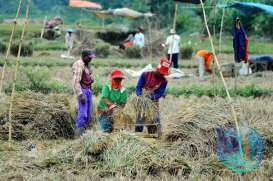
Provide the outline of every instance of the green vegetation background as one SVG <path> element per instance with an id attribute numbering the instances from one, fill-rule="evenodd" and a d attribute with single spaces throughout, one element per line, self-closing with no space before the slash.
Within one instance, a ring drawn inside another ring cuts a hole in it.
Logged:
<path id="1" fill-rule="evenodd" d="M 93 15 L 90 16 L 90 13 L 86 10 L 81 11 L 80 9 L 68 7 L 69 0 L 48 0 L 44 1 L 38 0 L 32 0 L 33 2 L 31 13 L 31 19 L 44 19 L 45 14 L 50 18 L 57 16 L 61 16 L 64 20 L 66 24 L 75 24 L 81 21 L 82 24 L 96 26 L 101 24 L 102 20 L 98 19 Z M 162 28 L 170 28 L 165 25 L 171 26 L 172 19 L 174 8 L 174 4 L 173 0 L 96 0 L 92 0 L 95 2 L 101 3 L 105 9 L 113 8 L 128 7 L 143 12 L 151 11 L 156 14 L 155 22 L 159 22 Z M 248 15 L 241 14 L 237 11 L 232 9 L 227 9 L 224 25 L 224 33 L 227 35 L 231 34 L 233 25 L 232 21 L 235 16 L 239 15 L 242 19 L 246 30 L 251 35 L 268 38 L 273 38 L 273 16 L 263 13 Z M 204 29 L 201 9 L 184 9 L 185 5 L 179 5 L 179 10 L 177 22 L 177 27 L 179 32 L 188 34 L 196 32 L 200 32 Z M 0 22 L 5 19 L 14 17 L 17 8 L 18 0 L 0 0 L 0 9 L 1 13 L 0 18 Z M 211 29 L 215 29 L 216 35 L 220 30 L 220 24 L 222 12 L 222 9 L 217 8 L 215 17 L 214 14 L 213 9 L 210 8 L 206 9 L 209 18 L 209 24 Z M 139 24 L 143 24 L 143 20 L 135 21 L 131 21 L 120 18 L 115 18 L 111 19 L 106 19 L 105 24 L 126 24 L 132 27 L 134 27 Z M 207 0 L 205 5 L 224 4 L 225 0 Z M 243 2 L 256 2 L 265 3 L 269 5 L 273 5 L 273 0 L 246 0 Z M 26 4 L 27 0 L 24 0 L 24 6 L 22 14 L 23 15 L 26 8 Z"/>

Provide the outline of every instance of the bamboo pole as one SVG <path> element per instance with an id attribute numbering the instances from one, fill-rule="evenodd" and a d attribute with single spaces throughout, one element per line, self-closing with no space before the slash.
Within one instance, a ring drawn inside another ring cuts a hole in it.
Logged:
<path id="1" fill-rule="evenodd" d="M 46 15 L 43 22 L 43 26 L 40 37 L 42 40 L 44 33 L 45 27 L 46 25 L 47 17 Z"/>
<path id="2" fill-rule="evenodd" d="M 20 61 L 20 57 L 22 46 L 23 41 L 25 33 L 26 28 L 28 23 L 30 8 L 31 4 L 31 0 L 28 0 L 28 3 L 26 13 L 25 20 L 23 28 L 21 35 L 18 51 L 17 55 L 16 66 L 14 74 L 14 78 L 13 80 L 11 96 L 10 100 L 9 113 L 9 138 L 8 140 L 9 144 L 9 148 L 11 148 L 12 136 L 12 126 L 11 122 L 12 118 L 12 113 L 13 101 L 15 92 L 15 88 L 17 77 L 17 73 L 19 69 Z"/>
<path id="3" fill-rule="evenodd" d="M 18 6 L 14 22 L 12 29 L 12 31 L 10 37 L 9 42 L 6 53 L 4 61 L 3 69 L 1 75 L 0 90 L 0 94 L 2 93 L 3 83 L 4 83 L 5 71 L 7 64 L 8 59 L 10 52 L 11 45 L 13 38 L 17 22 L 18 17 L 22 6 L 22 0 L 20 0 Z"/>
<path id="4" fill-rule="evenodd" d="M 219 42 L 219 54 L 223 53 L 222 52 L 222 39 L 223 25 L 225 13 L 225 8 L 223 8 L 222 12 L 221 25 L 220 29 Z"/>
<path id="5" fill-rule="evenodd" d="M 216 53 L 213 42 L 212 38 L 208 25 L 207 21 L 206 14 L 204 6 L 203 0 L 200 0 L 203 12 L 203 15 L 205 23 L 206 28 L 209 36 L 210 42 L 214 57 L 215 57 L 216 64 L 218 68 L 218 70 L 220 74 L 221 79 L 225 88 L 225 89 L 229 103 L 230 103 L 232 113 L 236 128 L 238 137 L 240 138 L 240 130 L 236 113 L 235 108 L 233 104 L 233 101 L 230 95 L 229 90 L 227 86 L 227 84 L 224 78 L 223 73 L 222 73 L 220 64 L 216 55 Z M 241 155 L 242 153 L 242 146 L 239 140 L 239 148 Z"/>
<path id="6" fill-rule="evenodd" d="M 173 24 L 173 29 L 175 33 L 176 31 L 176 25 L 177 13 L 178 9 L 178 5 L 176 2 L 175 7 L 174 15 Z M 174 43 L 174 39 L 175 35 L 173 35 L 173 39 L 171 47 L 171 51 L 173 51 Z M 169 60 L 172 64 L 172 60 L 173 56 L 172 58 L 173 53 L 170 53 L 170 59 Z"/>

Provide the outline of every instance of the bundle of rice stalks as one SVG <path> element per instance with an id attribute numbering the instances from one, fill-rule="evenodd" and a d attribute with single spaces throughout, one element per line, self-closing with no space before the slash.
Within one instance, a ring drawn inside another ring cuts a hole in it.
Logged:
<path id="1" fill-rule="evenodd" d="M 109 136 L 103 135 L 101 133 L 92 131 L 89 131 L 83 135 L 81 139 L 82 150 L 76 155 L 75 160 L 86 163 L 89 163 L 95 161 L 99 161 L 101 158 L 102 153 L 112 144 L 112 140 L 111 139 Z"/>
<path id="2" fill-rule="evenodd" d="M 122 129 L 132 127 L 132 126 L 134 123 L 133 118 L 123 109 L 119 107 L 117 107 L 116 109 L 115 107 L 113 114 L 112 113 L 113 127 L 115 129 Z"/>
<path id="3" fill-rule="evenodd" d="M 206 157 L 214 152 L 216 141 L 216 135 L 215 128 L 221 127 L 227 127 L 231 126 L 234 121 L 230 110 L 230 105 L 226 101 L 221 99 L 217 99 L 216 101 L 212 101 L 197 105 L 193 105 L 179 114 L 180 116 L 170 123 L 167 127 L 165 138 L 168 144 L 171 142 L 179 142 L 171 145 L 171 150 L 183 154 L 196 158 L 196 159 Z"/>
<path id="4" fill-rule="evenodd" d="M 73 126 L 74 122 L 70 114 L 68 105 L 69 100 L 67 96 L 63 95 L 55 94 L 57 95 L 52 94 L 47 96 L 42 94 L 30 92 L 25 92 L 21 93 L 16 93 L 13 101 L 12 118 L 13 124 L 21 124 L 23 127 L 23 134 L 30 138 L 43 139 L 55 139 L 59 137 L 72 138 L 74 134 L 74 130 Z M 8 109 L 5 113 L 6 118 L 8 115 Z"/>
<path id="5" fill-rule="evenodd" d="M 134 119 L 135 120 L 139 117 L 143 118 L 145 124 L 153 124 L 155 119 L 158 114 L 158 109 L 156 103 L 152 101 L 152 100 L 148 98 L 147 93 L 143 93 L 143 95 L 141 96 L 134 96 L 136 95 L 131 96 L 125 108 L 126 110 Z"/>
<path id="6" fill-rule="evenodd" d="M 125 176 L 135 176 L 139 173 L 144 172 L 147 174 L 151 174 L 156 172 L 160 170 L 163 166 L 164 154 L 162 155 L 157 152 L 157 150 L 146 143 L 139 140 L 131 136 L 124 134 L 117 134 L 112 138 L 113 140 L 112 144 L 103 154 L 103 159 L 101 175 L 114 175 L 118 173 Z"/>

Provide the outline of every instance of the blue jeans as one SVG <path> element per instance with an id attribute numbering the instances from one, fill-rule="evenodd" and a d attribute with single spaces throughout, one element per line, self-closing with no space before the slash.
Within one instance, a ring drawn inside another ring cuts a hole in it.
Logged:
<path id="1" fill-rule="evenodd" d="M 104 132 L 108 132 L 108 133 L 113 131 L 113 126 L 111 117 L 106 115 L 100 115 L 98 119 L 99 122 L 102 130 Z"/>
<path id="2" fill-rule="evenodd" d="M 150 125 L 151 126 L 147 126 L 148 132 L 148 133 L 152 133 L 152 134 L 156 132 L 156 125 Z M 136 124 L 144 124 L 144 119 L 142 117 L 138 116 L 136 122 Z M 143 132 L 143 130 L 144 126 L 135 126 L 135 132 Z M 156 124 L 160 124 L 160 119 L 159 112 L 154 120 L 154 123 Z"/>

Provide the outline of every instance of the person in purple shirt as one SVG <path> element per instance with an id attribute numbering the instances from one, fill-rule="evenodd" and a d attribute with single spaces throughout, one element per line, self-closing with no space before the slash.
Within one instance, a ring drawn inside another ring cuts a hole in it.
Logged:
<path id="1" fill-rule="evenodd" d="M 159 112 L 159 99 L 164 95 L 167 86 L 168 80 L 164 77 L 169 74 L 169 70 L 171 65 L 171 62 L 165 58 L 162 58 L 159 65 L 155 71 L 146 72 L 142 73 L 142 74 L 139 79 L 136 88 L 136 95 L 140 97 L 143 93 L 143 89 L 144 90 L 149 93 L 149 98 L 154 101 L 154 102 L 157 106 Z M 138 116 L 137 118 L 135 130 L 137 132 L 142 132 L 144 127 L 138 124 L 144 124 L 144 120 L 142 117 Z M 152 126 L 147 126 L 148 132 L 152 134 L 156 132 L 156 125 L 150 125 Z M 160 119 L 159 114 L 158 112 L 158 116 L 155 118 L 154 123 L 156 124 L 160 124 Z"/>

